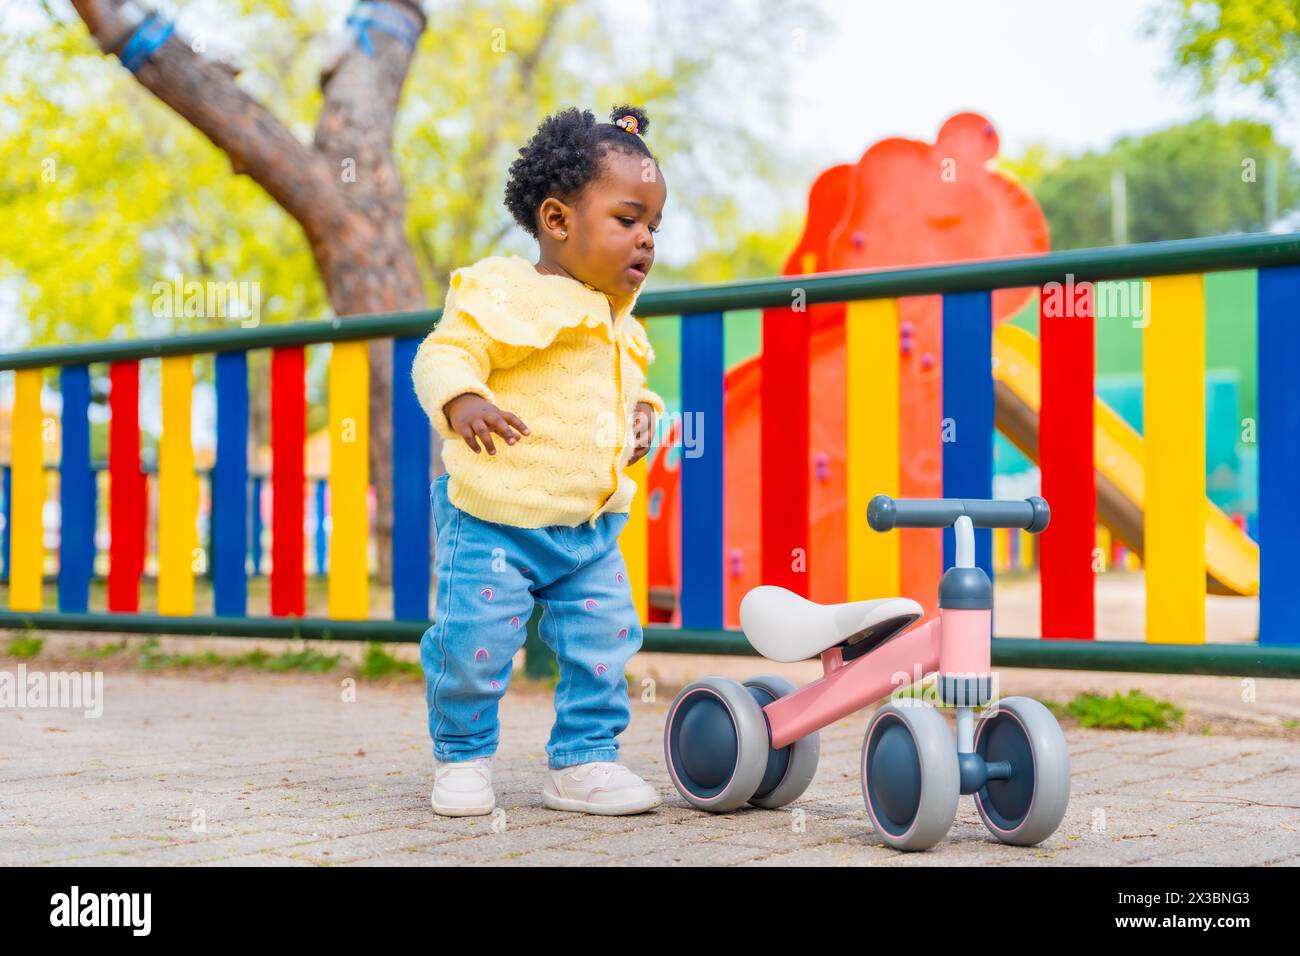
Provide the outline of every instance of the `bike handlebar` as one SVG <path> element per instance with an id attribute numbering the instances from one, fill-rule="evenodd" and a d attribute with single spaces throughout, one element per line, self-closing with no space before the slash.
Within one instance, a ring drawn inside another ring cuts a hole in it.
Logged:
<path id="1" fill-rule="evenodd" d="M 868 522 L 872 529 L 882 532 L 898 528 L 943 528 L 951 526 L 963 515 L 969 517 L 973 526 L 989 528 L 1021 528 L 1037 535 L 1047 528 L 1050 518 L 1050 509 L 1043 497 L 1033 496 L 1025 500 L 937 499 L 895 499 L 885 495 L 876 495 L 868 505 Z"/>

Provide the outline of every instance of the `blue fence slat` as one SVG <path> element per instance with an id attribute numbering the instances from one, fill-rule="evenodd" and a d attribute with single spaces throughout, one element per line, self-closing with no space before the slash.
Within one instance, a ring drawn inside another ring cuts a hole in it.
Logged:
<path id="1" fill-rule="evenodd" d="M 393 347 L 393 381 L 400 384 L 393 389 L 392 406 L 393 441 L 392 446 L 393 498 L 392 568 L 394 618 L 400 620 L 428 620 L 431 579 L 431 506 L 430 502 L 431 426 L 410 383 L 412 366 L 421 337 L 394 338 Z"/>
<path id="2" fill-rule="evenodd" d="M 10 465 L 5 465 L 0 468 L 0 493 L 3 497 L 3 528 L 0 528 L 0 582 L 9 583 L 11 548 L 10 530 L 12 526 L 12 469 Z"/>
<path id="3" fill-rule="evenodd" d="M 208 558 L 204 575 L 211 584 L 215 582 L 215 567 L 212 559 L 214 554 L 214 535 L 218 520 L 216 494 L 216 478 L 215 471 L 210 469 L 204 476 L 208 486 L 208 507 L 205 545 Z"/>
<path id="4" fill-rule="evenodd" d="M 90 535 L 91 573 L 92 578 L 99 576 L 95 568 L 95 560 L 98 554 L 97 541 L 98 519 L 100 512 L 99 502 L 100 498 L 99 484 L 101 475 L 106 474 L 106 470 L 100 465 L 92 465 L 91 477 L 89 485 L 90 507 L 90 512 L 93 517 L 89 531 Z"/>
<path id="5" fill-rule="evenodd" d="M 326 504 L 328 480 L 316 480 L 315 485 L 314 501 L 315 513 L 314 544 L 314 553 L 317 575 L 324 576 L 327 572 L 327 564 L 328 544 L 326 528 Z"/>
<path id="6" fill-rule="evenodd" d="M 992 498 L 994 431 L 994 395 L 992 371 L 992 313 L 990 292 L 944 294 L 942 327 L 943 347 L 943 423 L 942 468 L 944 497 Z M 975 563 L 993 579 L 991 529 L 975 529 Z M 944 529 L 944 567 L 955 565 L 955 543 L 953 530 Z"/>
<path id="7" fill-rule="evenodd" d="M 220 352 L 216 357 L 216 384 L 217 400 L 216 455 L 212 479 L 212 497 L 211 566 L 214 594 L 214 611 L 216 615 L 241 617 L 247 614 L 247 582 L 246 559 L 248 548 L 247 516 L 249 511 L 247 446 L 248 440 L 248 385 L 246 352 Z"/>
<path id="8" fill-rule="evenodd" d="M 682 317 L 681 330 L 682 433 L 688 433 L 697 447 L 688 448 L 684 440 L 680 449 L 681 485 L 681 627 L 718 630 L 724 626 L 724 341 L 722 313 L 704 313 Z"/>
<path id="9" fill-rule="evenodd" d="M 254 577 L 261 576 L 263 549 L 262 545 L 263 533 L 263 525 L 261 505 L 262 501 L 264 478 L 260 476 L 254 478 L 252 482 L 251 527 L 250 553 L 251 557 L 251 572 Z"/>
<path id="10" fill-rule="evenodd" d="M 90 382 L 88 365 L 64 366 L 59 373 L 62 402 L 61 422 L 59 571 L 57 588 L 59 611 L 84 613 L 88 607 L 90 581 L 93 567 L 95 518 L 91 485 L 94 479 L 90 461 L 90 435 L 89 426 Z"/>
<path id="11" fill-rule="evenodd" d="M 1300 589 L 1295 570 L 1296 555 L 1300 552 L 1300 505 L 1297 501 L 1297 476 L 1300 472 L 1300 403 L 1296 398 L 1294 363 L 1300 352 L 1300 266 L 1258 269 L 1258 531 L 1260 550 L 1260 615 L 1259 638 L 1261 645 L 1300 645 Z"/>

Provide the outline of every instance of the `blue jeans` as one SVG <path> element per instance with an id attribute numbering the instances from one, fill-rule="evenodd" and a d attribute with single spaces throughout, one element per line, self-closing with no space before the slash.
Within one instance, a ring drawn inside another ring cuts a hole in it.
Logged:
<path id="1" fill-rule="evenodd" d="M 508 688 L 514 655 L 522 647 L 535 600 L 543 606 L 538 635 L 557 655 L 560 676 L 555 692 L 556 719 L 546 749 L 550 769 L 618 758 L 617 736 L 628 726 L 631 714 L 624 666 L 642 644 L 643 634 L 617 538 L 628 519 L 627 513 L 605 513 L 592 525 L 521 528 L 485 521 L 456 508 L 447 496 L 448 474 L 432 482 L 431 495 L 436 535 L 436 602 L 434 623 L 421 638 L 421 655 L 434 757 L 445 762 L 469 760 L 494 754 L 499 740 L 498 703 Z"/>

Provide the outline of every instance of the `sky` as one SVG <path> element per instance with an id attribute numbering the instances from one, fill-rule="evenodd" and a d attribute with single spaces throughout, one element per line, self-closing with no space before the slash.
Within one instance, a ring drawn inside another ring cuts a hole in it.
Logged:
<path id="1" fill-rule="evenodd" d="M 812 176 L 832 164 L 855 161 L 868 146 L 884 137 L 899 136 L 932 141 L 943 121 L 953 113 L 972 109 L 988 117 L 1000 134 L 1003 155 L 1020 155 L 1030 143 L 1043 142 L 1058 153 L 1105 148 L 1121 135 L 1145 133 L 1199 116 L 1208 106 L 1221 118 L 1252 117 L 1272 122 L 1281 141 L 1300 150 L 1300 118 L 1266 104 L 1249 92 L 1218 93 L 1208 102 L 1197 98 L 1191 80 L 1173 77 L 1168 39 L 1147 34 L 1143 25 L 1159 0 L 1091 0 L 1086 5 L 1066 0 L 888 0 L 823 0 L 827 28 L 806 30 L 797 49 L 793 39 L 784 65 L 792 85 L 791 109 L 783 119 L 796 161 L 775 202 L 751 204 L 750 208 L 768 207 L 774 217 L 784 207 L 803 209 Z M 10 342 L 16 317 L 16 289 L 0 287 L 0 332 Z M 23 22 L 24 1 L 0 0 L 0 26 Z M 693 253 L 689 233 L 681 231 L 674 251 L 665 248 L 665 261 L 679 262 Z M 626 16 L 625 0 L 609 0 Z"/>
<path id="2" fill-rule="evenodd" d="M 831 31 L 806 36 L 806 53 L 789 57 L 796 100 L 789 127 L 797 142 L 816 143 L 835 162 L 854 160 L 875 140 L 893 135 L 932 140 L 945 117 L 969 109 L 987 116 L 1000 133 L 1003 154 L 1018 155 L 1030 142 L 1043 141 L 1062 153 L 1105 147 L 1124 134 L 1143 134 L 1202 114 L 1207 104 L 1196 99 L 1191 80 L 1170 77 L 1171 46 L 1165 37 L 1144 35 L 1143 27 L 1153 0 L 1090 0 L 1085 4 L 1061 0 L 969 2 L 954 0 L 826 0 L 824 7 L 834 24 Z M 1211 103 L 1219 117 L 1255 117 L 1276 123 L 1279 137 L 1294 149 L 1300 145 L 1300 121 L 1278 109 L 1265 107 L 1253 94 L 1218 94 Z"/>

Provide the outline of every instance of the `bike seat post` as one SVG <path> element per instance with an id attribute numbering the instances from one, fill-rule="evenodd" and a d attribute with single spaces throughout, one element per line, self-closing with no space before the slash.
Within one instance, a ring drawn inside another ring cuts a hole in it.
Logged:
<path id="1" fill-rule="evenodd" d="M 980 770 L 982 762 L 973 754 L 974 708 L 986 704 L 991 699 L 990 638 L 992 590 L 988 576 L 975 564 L 974 523 L 967 514 L 956 516 L 952 524 L 955 540 L 955 565 L 944 574 L 940 590 L 941 655 L 939 675 L 939 696 L 945 705 L 956 707 L 958 752 L 964 794 L 982 785 Z"/>
<path id="2" fill-rule="evenodd" d="M 969 516 L 963 515 L 957 518 L 953 526 L 954 531 L 956 559 L 955 566 L 959 568 L 974 568 L 975 544 L 973 530 L 973 524 Z"/>
<path id="3" fill-rule="evenodd" d="M 974 753 L 975 705 L 987 704 L 992 690 L 989 670 L 990 658 L 991 590 L 983 570 L 975 567 L 973 522 L 969 516 L 960 515 L 953 524 L 956 560 L 941 591 L 942 642 L 940 692 L 945 703 L 956 708 L 957 749 L 962 793 L 973 793 L 985 784 L 987 776 L 983 760 Z"/>
<path id="4" fill-rule="evenodd" d="M 876 495 L 868 505 L 868 524 L 874 531 L 885 532 L 898 528 L 953 528 L 956 564 L 946 570 L 940 582 L 939 615 L 940 651 L 938 673 L 938 695 L 944 705 L 956 708 L 958 753 L 963 793 L 976 792 L 988 776 L 983 760 L 973 750 L 975 708 L 987 705 L 993 698 L 993 674 L 991 666 L 991 629 L 994 588 L 986 572 L 975 564 L 974 528 L 1018 528 L 1037 535 L 1046 529 L 1051 517 L 1047 502 L 1037 495 L 1021 501 L 995 501 L 972 499 L 895 499 L 887 495 Z"/>

